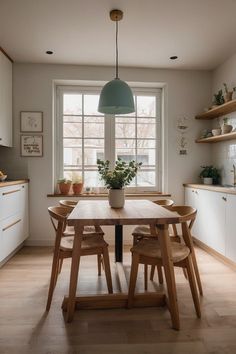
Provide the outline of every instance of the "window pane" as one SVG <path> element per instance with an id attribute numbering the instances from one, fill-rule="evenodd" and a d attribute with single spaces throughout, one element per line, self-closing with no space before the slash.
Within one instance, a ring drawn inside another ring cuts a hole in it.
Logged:
<path id="1" fill-rule="evenodd" d="M 103 182 L 101 181 L 99 176 L 98 171 L 86 171 L 85 169 L 84 176 L 84 186 L 87 187 L 96 187 L 103 186 Z"/>
<path id="2" fill-rule="evenodd" d="M 150 187 L 155 186 L 155 171 L 139 171 L 137 175 L 137 185 L 140 186 L 145 186 Z"/>
<path id="3" fill-rule="evenodd" d="M 124 139 L 126 140 L 122 139 L 117 139 L 116 142 L 116 149 L 125 148 L 135 148 L 135 139 Z"/>
<path id="4" fill-rule="evenodd" d="M 137 140 L 137 148 L 155 148 L 156 146 L 156 140 Z"/>
<path id="5" fill-rule="evenodd" d="M 135 138 L 135 123 L 127 124 L 129 123 L 117 123 L 116 126 L 116 137 L 119 138 Z"/>
<path id="6" fill-rule="evenodd" d="M 82 113 L 82 95 L 80 94 L 64 94 L 63 97 L 63 113 L 66 114 L 76 115 L 81 115 Z"/>
<path id="7" fill-rule="evenodd" d="M 80 123 L 64 123 L 63 128 L 63 136 L 66 137 L 78 137 L 78 138 L 82 137 L 82 124 Z"/>
<path id="8" fill-rule="evenodd" d="M 155 96 L 137 96 L 137 116 L 155 117 L 156 115 L 156 101 Z"/>
<path id="9" fill-rule="evenodd" d="M 84 114 L 87 115 L 101 115 L 103 114 L 99 113 L 97 109 L 98 109 L 99 95 L 93 94 L 85 94 L 84 97 Z"/>
<path id="10" fill-rule="evenodd" d="M 153 121 L 152 119 L 150 123 L 146 123 L 142 122 L 142 119 L 138 119 L 137 130 L 137 138 L 155 138 L 156 134 L 155 129 L 156 131 L 156 126 L 155 122 L 153 125 Z"/>
<path id="11" fill-rule="evenodd" d="M 73 166 L 82 166 L 82 149 L 80 148 L 64 148 L 64 167 Z"/>
<path id="12" fill-rule="evenodd" d="M 84 136 L 87 137 L 93 137 L 100 138 L 104 137 L 104 118 L 102 117 L 85 117 L 84 120 Z"/>
<path id="13" fill-rule="evenodd" d="M 82 147 L 82 139 L 70 139 L 64 138 L 64 147 Z"/>
<path id="14" fill-rule="evenodd" d="M 63 117 L 63 121 L 65 122 L 78 123 L 82 123 L 82 117 L 80 116 L 70 116 L 64 115 Z"/>
<path id="15" fill-rule="evenodd" d="M 95 148 L 84 149 L 84 163 L 85 167 L 93 166 L 97 166 L 97 159 L 99 158 L 103 158 L 100 156 L 104 156 L 104 152 L 103 149 L 101 149 L 94 147 Z"/>
<path id="16" fill-rule="evenodd" d="M 155 166 L 156 164 L 156 156 L 155 149 L 149 149 L 151 150 L 145 149 L 138 149 L 137 152 L 137 162 L 142 162 L 143 165 L 150 165 Z"/>
<path id="17" fill-rule="evenodd" d="M 82 169 L 79 169 L 76 167 L 68 169 L 66 169 L 64 171 L 64 178 L 66 178 L 70 180 L 72 180 L 74 175 L 76 174 L 76 176 L 81 176 L 82 178 Z"/>
<path id="18" fill-rule="evenodd" d="M 129 162 L 136 159 L 136 157 L 135 150 L 133 149 L 117 149 L 116 154 L 116 159 L 119 158 L 120 158 L 125 161 L 128 162 Z"/>
<path id="19" fill-rule="evenodd" d="M 104 139 L 85 139 L 84 142 L 84 146 L 87 148 L 93 149 L 94 148 L 100 148 L 104 149 Z"/>

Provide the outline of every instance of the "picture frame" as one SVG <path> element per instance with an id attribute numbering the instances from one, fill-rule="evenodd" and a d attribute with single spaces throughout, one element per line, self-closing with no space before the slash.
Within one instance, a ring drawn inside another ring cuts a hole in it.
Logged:
<path id="1" fill-rule="evenodd" d="M 43 136 L 41 135 L 21 135 L 21 156 L 24 157 L 42 157 L 43 155 Z"/>
<path id="2" fill-rule="evenodd" d="M 43 132 L 43 112 L 41 111 L 21 111 L 20 114 L 20 131 L 25 133 L 30 132 Z"/>

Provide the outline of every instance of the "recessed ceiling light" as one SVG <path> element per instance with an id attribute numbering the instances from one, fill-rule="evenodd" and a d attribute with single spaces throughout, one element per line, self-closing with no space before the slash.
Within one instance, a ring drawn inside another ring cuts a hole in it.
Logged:
<path id="1" fill-rule="evenodd" d="M 48 50 L 47 52 L 46 50 L 46 54 L 51 55 L 53 54 L 53 51 Z"/>
<path id="2" fill-rule="evenodd" d="M 170 58 L 171 60 L 175 60 L 178 59 L 178 56 L 174 55 L 176 56 L 171 56 Z"/>

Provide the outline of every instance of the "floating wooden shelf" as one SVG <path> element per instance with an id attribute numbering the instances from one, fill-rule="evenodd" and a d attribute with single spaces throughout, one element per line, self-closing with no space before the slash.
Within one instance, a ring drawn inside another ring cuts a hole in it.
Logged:
<path id="1" fill-rule="evenodd" d="M 231 101 L 230 101 L 212 109 L 208 111 L 198 115 L 195 117 L 196 119 L 207 120 L 213 119 L 226 114 L 236 111 L 236 99 Z"/>
<path id="2" fill-rule="evenodd" d="M 231 133 L 215 136 L 210 137 L 206 138 L 198 139 L 194 142 L 198 143 L 215 143 L 221 141 L 231 140 L 236 139 L 236 132 L 231 132 Z"/>

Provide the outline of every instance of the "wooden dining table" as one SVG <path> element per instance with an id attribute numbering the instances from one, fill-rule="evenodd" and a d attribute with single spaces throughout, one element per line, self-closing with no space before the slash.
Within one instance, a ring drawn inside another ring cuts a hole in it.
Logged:
<path id="1" fill-rule="evenodd" d="M 168 230 L 169 224 L 174 224 L 179 223 L 179 218 L 178 214 L 172 212 L 148 200 L 126 200 L 124 208 L 116 209 L 109 207 L 108 201 L 100 200 L 85 200 L 79 202 L 71 213 L 68 218 L 68 225 L 75 227 L 75 233 L 72 256 L 69 291 L 69 296 L 65 296 L 62 305 L 63 310 L 68 312 L 66 313 L 67 322 L 72 322 L 75 309 L 122 308 L 127 306 L 128 294 L 128 285 L 122 285 L 120 293 L 107 294 L 76 295 L 80 260 L 81 245 L 83 230 L 84 226 L 101 225 L 113 225 L 117 228 L 115 233 L 116 243 L 116 253 L 119 257 L 115 260 L 121 260 L 122 244 L 122 229 L 123 225 L 149 225 L 153 236 L 159 236 L 160 244 L 163 260 L 163 266 L 166 280 L 167 294 L 163 291 L 159 292 L 152 292 L 136 293 L 134 300 L 134 307 L 161 306 L 167 305 L 170 312 L 173 328 L 179 329 L 179 317 L 173 263 L 171 257 L 170 240 Z M 122 262 L 116 262 L 118 273 L 122 279 L 120 280 L 121 284 L 125 282 L 125 278 L 122 272 Z M 121 237 L 119 241 L 119 234 Z"/>

